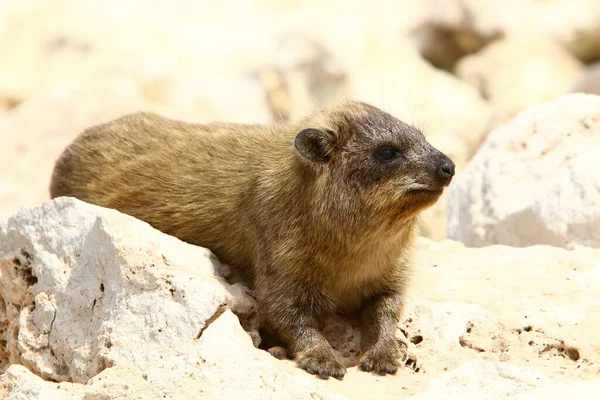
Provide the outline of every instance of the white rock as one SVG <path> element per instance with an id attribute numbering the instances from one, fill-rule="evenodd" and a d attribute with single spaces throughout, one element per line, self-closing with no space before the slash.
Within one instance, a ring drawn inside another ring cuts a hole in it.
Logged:
<path id="1" fill-rule="evenodd" d="M 239 324 L 255 326 L 256 304 L 241 284 L 231 286 L 213 274 L 216 269 L 229 276 L 207 250 L 182 243 L 129 216 L 63 197 L 31 209 L 26 209 L 0 225 L 0 363 L 0 397 L 11 399 L 60 399 L 186 398 L 227 399 L 231 398 L 336 399 L 392 400 L 424 392 L 431 378 L 440 378 L 443 385 L 433 384 L 430 394 L 449 384 L 448 393 L 471 394 L 488 390 L 501 399 L 506 388 L 522 389 L 525 376 L 539 376 L 553 386 L 560 379 L 589 379 L 598 376 L 600 319 L 594 295 L 600 282 L 600 249 L 568 250 L 546 246 L 515 248 L 500 246 L 470 249 L 457 242 L 419 242 L 421 250 L 415 260 L 415 274 L 398 338 L 409 345 L 407 365 L 394 376 L 381 377 L 356 370 L 359 339 L 354 323 L 340 318 L 324 328 L 324 333 L 350 365 L 344 381 L 323 381 L 297 368 L 292 360 L 278 360 L 253 345 L 253 338 Z M 554 386 L 559 390 L 595 388 L 579 380 L 570 385 Z M 62 382 L 44 381 L 33 373 Z M 490 362 L 510 362 L 509 366 L 478 362 Z"/>
<path id="2" fill-rule="evenodd" d="M 546 244 L 563 247 L 587 246 L 600 247 L 600 170 L 597 166 L 600 155 L 600 97 L 592 95 L 572 94 L 551 102 L 532 107 L 493 132 L 466 168 L 450 186 L 448 198 L 448 236 L 471 246 L 483 246 L 487 244 L 505 244 L 515 246 Z"/>
<path id="3" fill-rule="evenodd" d="M 591 94 L 600 95 L 600 62 L 596 62 L 588 66 L 587 67 L 583 74 L 581 74 L 575 82 L 574 80 L 572 87 L 570 88 L 570 92 L 579 92 Z"/>
<path id="4" fill-rule="evenodd" d="M 578 381 L 565 383 L 553 381 L 542 375 L 525 368 L 503 363 L 498 363 L 476 360 L 466 363 L 438 379 L 434 379 L 426 392 L 409 398 L 412 400 L 443 399 L 452 400 L 461 400 L 467 398 L 485 398 L 498 400 L 511 399 L 519 400 L 534 399 L 555 399 L 574 398 L 584 400 L 590 400 L 595 399 L 600 388 L 600 380 L 588 381 Z"/>
<path id="5" fill-rule="evenodd" d="M 525 108 L 546 101 L 553 100 L 567 92 L 575 79 L 583 72 L 583 65 L 566 50 L 550 38 L 541 34 L 526 32 L 515 32 L 486 46 L 479 52 L 461 59 L 456 67 L 456 75 L 478 88 L 490 102 L 494 109 L 494 124 L 503 123 Z"/>
<path id="6" fill-rule="evenodd" d="M 278 361 L 266 352 L 256 349 L 241 327 L 237 318 L 231 311 L 227 310 L 208 326 L 198 341 L 183 348 L 181 352 L 162 359 L 155 365 L 141 368 L 137 365 L 124 363 L 106 369 L 88 381 L 86 385 L 65 383 L 56 384 L 44 381 L 19 365 L 12 365 L 4 375 L 0 376 L 0 386 L 8 387 L 10 395 L 7 399 L 52 399 L 61 400 L 98 398 L 109 399 L 135 398 L 154 399 L 174 398 L 215 399 L 226 400 L 234 398 L 259 400 L 269 396 L 279 399 L 294 400 L 316 397 L 321 399 L 344 400 L 344 396 L 332 394 L 313 377 L 299 370 L 290 373 L 276 367 Z"/>
<path id="7" fill-rule="evenodd" d="M 23 100 L 48 88 L 55 83 L 82 77 L 99 68 L 119 66 L 133 68 L 143 77 L 149 92 L 155 92 L 156 85 L 149 79 L 154 72 L 159 81 L 163 72 L 185 72 L 189 76 L 178 75 L 177 79 L 186 93 L 191 95 L 191 88 L 202 76 L 208 84 L 213 77 L 239 76 L 265 59 L 272 46 L 266 39 L 273 30 L 273 24 L 266 23 L 270 15 L 259 10 L 252 2 L 243 2 L 210 9 L 206 1 L 180 0 L 176 1 L 156 0 L 150 5 L 142 0 L 118 0 L 96 1 L 59 0 L 40 2 L 28 12 L 14 13 L 10 21 L 6 21 L 4 34 L 0 36 L 0 95 Z M 231 24 L 235 25 L 240 31 L 230 29 Z M 248 29 L 259 25 L 262 29 Z M 196 87 L 196 93 L 202 88 Z"/>
<path id="8" fill-rule="evenodd" d="M 480 46 L 494 39 L 519 31 L 529 33 L 541 33 L 557 41 L 580 59 L 586 62 L 596 60 L 600 55 L 600 3 L 595 0 L 557 0 L 553 1 L 519 0 L 460 0 L 442 1 L 430 0 L 420 2 L 421 7 L 427 10 L 427 14 L 419 19 L 414 33 L 416 41 L 423 54 L 433 57 L 434 62 L 445 67 L 449 65 L 463 54 L 477 51 Z M 430 40 L 440 37 L 446 44 L 440 49 L 439 40 Z"/>
<path id="9" fill-rule="evenodd" d="M 348 90 L 346 83 L 347 71 L 334 54 L 322 41 L 301 32 L 289 32 L 280 38 L 278 50 L 275 54 L 271 63 L 272 67 L 267 70 L 268 75 L 262 83 L 272 99 L 272 113 L 274 117 L 291 121 L 296 121 L 307 116 L 317 108 L 338 102 L 340 98 L 345 98 Z"/>
<path id="10" fill-rule="evenodd" d="M 503 361 L 533 369 L 551 378 L 590 379 L 598 376 L 600 361 L 600 315 L 595 293 L 600 282 L 600 249 L 584 248 L 570 250 L 548 246 L 517 248 L 499 245 L 476 248 L 468 248 L 458 242 L 447 240 L 442 242 L 422 241 L 415 260 L 415 272 L 408 296 L 410 300 L 406 315 L 408 336 L 420 335 L 424 339 L 417 346 L 419 359 L 429 374 L 441 373 L 475 357 L 491 361 Z"/>
<path id="11" fill-rule="evenodd" d="M 0 276 L 14 276 L 13 282 L 1 278 L 0 285 L 12 285 L 13 290 L 2 290 L 2 299 L 9 312 L 1 320 L 0 326 L 8 326 L 0 332 L 10 351 L 9 359 L 2 361 L 21 363 L 44 378 L 62 381 L 85 382 L 105 368 L 123 361 L 131 362 L 142 369 L 158 364 L 165 356 L 179 354 L 199 337 L 209 320 L 229 306 L 249 316 L 256 313 L 255 303 L 246 298 L 246 294 L 236 291 L 241 300 L 237 302 L 223 279 L 215 276 L 216 260 L 208 250 L 190 245 L 156 231 L 147 224 L 112 210 L 105 210 L 70 198 L 62 198 L 35 208 L 22 210 L 0 226 Z"/>

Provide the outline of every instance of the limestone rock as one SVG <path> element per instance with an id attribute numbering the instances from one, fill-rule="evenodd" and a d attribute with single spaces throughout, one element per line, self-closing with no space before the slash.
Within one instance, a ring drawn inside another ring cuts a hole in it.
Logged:
<path id="1" fill-rule="evenodd" d="M 495 0 L 453 0 L 439 1 L 431 0 L 420 2 L 421 7 L 427 11 L 411 29 L 413 39 L 422 54 L 435 65 L 450 70 L 463 55 L 475 52 L 488 43 L 517 31 L 525 32 L 524 40 L 529 34 L 541 34 L 555 40 L 570 51 L 574 56 L 586 62 L 600 58 L 600 4 L 595 0 L 558 0 L 549 2 L 532 0 L 509 0 L 500 2 Z"/>
<path id="2" fill-rule="evenodd" d="M 25 209 L 0 226 L 0 286 L 5 313 L 0 319 L 0 337 L 5 341 L 8 357 L 3 357 L 2 364 L 21 363 L 45 379 L 83 383 L 110 366 L 126 361 L 144 369 L 157 365 L 165 357 L 178 354 L 200 337 L 210 320 L 229 307 L 251 318 L 255 317 L 256 305 L 246 294 L 237 292 L 238 300 L 223 279 L 215 275 L 218 262 L 208 250 L 192 246 L 154 230 L 147 224 L 111 210 L 105 210 L 68 198 L 63 198 L 32 209 Z"/>
<path id="3" fill-rule="evenodd" d="M 600 62 L 596 62 L 588 66 L 582 74 L 578 78 L 573 84 L 570 89 L 570 92 L 578 92 L 590 94 L 600 95 Z"/>
<path id="4" fill-rule="evenodd" d="M 0 385 L 8 388 L 10 395 L 9 399 L 94 399 L 157 399 L 171 398 L 220 399 L 224 400 L 233 398 L 262 399 L 268 394 L 278 398 L 291 400 L 312 398 L 344 400 L 344 396 L 332 394 L 310 375 L 297 370 L 294 375 L 274 367 L 278 361 L 267 353 L 254 348 L 248 336 L 241 328 L 237 318 L 230 310 L 227 310 L 209 325 L 198 340 L 154 365 L 143 368 L 134 364 L 122 363 L 104 370 L 89 380 L 86 385 L 63 382 L 59 384 L 44 381 L 19 365 L 12 365 L 4 375 L 0 376 Z"/>
<path id="5" fill-rule="evenodd" d="M 511 34 L 487 46 L 479 52 L 461 59 L 456 68 L 457 76 L 479 88 L 485 98 L 489 100 L 494 109 L 494 124 L 503 123 L 525 108 L 546 101 L 552 100 L 566 93 L 573 82 L 583 71 L 583 65 L 562 47 L 546 36 L 532 34 L 528 32 L 512 33 Z"/>
<path id="6" fill-rule="evenodd" d="M 4 33 L 0 38 L 0 95 L 24 100 L 59 82 L 87 76 L 99 69 L 118 66 L 131 68 L 146 79 L 148 87 L 153 86 L 151 82 L 152 75 L 159 75 L 165 71 L 177 76 L 180 91 L 184 89 L 191 96 L 194 82 L 201 81 L 210 85 L 211 78 L 241 76 L 267 56 L 272 46 L 262 38 L 269 36 L 271 24 L 262 24 L 263 29 L 249 29 L 241 36 L 228 27 L 234 23 L 241 31 L 267 19 L 269 15 L 257 12 L 255 7 L 250 1 L 208 10 L 209 3 L 186 0 L 171 1 L 157 0 L 150 7 L 144 0 L 128 0 L 124 2 L 115 0 L 99 1 L 56 0 L 43 2 L 28 12 L 22 12 L 6 21 Z M 201 95 L 202 87 L 195 87 L 196 93 Z M 227 20 L 227 24 L 216 22 Z M 219 37 L 218 43 L 213 39 Z"/>
<path id="7" fill-rule="evenodd" d="M 415 348 L 426 374 L 437 376 L 475 358 L 493 362 L 506 362 L 533 370 L 553 379 L 597 379 L 600 372 L 600 312 L 595 292 L 600 282 L 600 249 L 582 248 L 570 250 L 548 246 L 517 248 L 499 245 L 476 248 L 469 248 L 460 243 L 448 240 L 440 242 L 421 240 L 415 261 L 415 272 L 408 296 L 406 329 L 409 339 L 420 335 L 422 339 Z"/>
<path id="8" fill-rule="evenodd" d="M 286 399 L 396 399 L 418 394 L 435 396 L 442 386 L 455 396 L 489 390 L 497 398 L 503 398 L 502 388 L 513 388 L 520 394 L 531 376 L 558 390 L 595 388 L 600 366 L 599 310 L 594 297 L 600 281 L 600 249 L 567 250 L 548 246 L 517 248 L 499 246 L 471 249 L 457 242 L 420 240 L 406 309 L 396 337 L 408 347 L 408 357 L 396 376 L 381 377 L 356 370 L 359 339 L 354 321 L 335 318 L 322 330 L 350 367 L 344 381 L 323 381 L 297 368 L 292 360 L 279 360 L 257 347 L 250 332 L 255 326 L 256 304 L 242 285 L 230 285 L 217 275 L 231 275 L 227 267 L 219 264 L 208 250 L 186 244 L 124 214 L 62 197 L 32 209 L 24 209 L 0 225 L 0 299 L 0 396 L 10 399 L 208 398 L 212 399 L 276 397 Z M 564 386 L 557 379 L 573 381 Z M 42 380 L 40 376 L 60 381 Z"/>
<path id="9" fill-rule="evenodd" d="M 296 121 L 314 111 L 317 106 L 322 107 L 332 104 L 345 97 L 348 90 L 346 79 L 347 72 L 337 56 L 320 41 L 301 32 L 289 32 L 280 38 L 277 52 L 272 61 L 272 66 L 269 70 L 274 79 L 278 80 L 279 90 L 273 88 L 274 84 L 266 80 L 262 82 L 267 92 L 273 87 L 272 96 L 285 96 L 273 100 L 272 112 L 273 118 L 277 120 Z"/>
<path id="10" fill-rule="evenodd" d="M 595 166 L 600 158 L 600 97 L 592 95 L 571 94 L 554 101 L 535 106 L 521 113 L 508 123 L 493 132 L 463 172 L 451 184 L 448 194 L 448 236 L 471 246 L 483 246 L 489 244 L 505 244 L 515 246 L 546 244 L 570 248 L 578 246 L 600 247 L 600 171 Z"/>
<path id="11" fill-rule="evenodd" d="M 593 400 L 600 389 L 600 380 L 590 381 L 557 382 L 525 368 L 505 363 L 488 362 L 479 360 L 473 360 L 433 381 L 427 391 L 411 398 L 413 400 L 439 399 L 458 400 L 466 398 L 479 398 L 485 393 L 486 398 L 499 400 L 510 399 L 520 400 L 533 399 L 546 399 L 557 400 L 567 398 L 574 398 L 584 400 Z"/>

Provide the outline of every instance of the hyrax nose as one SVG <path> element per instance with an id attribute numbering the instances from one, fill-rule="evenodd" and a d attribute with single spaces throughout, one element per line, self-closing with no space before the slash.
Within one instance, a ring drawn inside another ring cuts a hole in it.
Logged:
<path id="1" fill-rule="evenodd" d="M 447 181 L 449 183 L 455 173 L 455 166 L 454 162 L 444 155 L 441 155 L 439 160 L 437 173 L 439 177 L 443 180 Z"/>

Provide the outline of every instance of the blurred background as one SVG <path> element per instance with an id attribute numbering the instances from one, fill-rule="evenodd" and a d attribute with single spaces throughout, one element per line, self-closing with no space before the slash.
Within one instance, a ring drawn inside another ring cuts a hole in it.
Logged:
<path id="1" fill-rule="evenodd" d="M 48 183 L 55 159 L 69 142 L 86 127 L 139 110 L 155 111 L 169 117 L 198 122 L 224 121 L 246 123 L 264 123 L 295 120 L 319 107 L 348 99 L 367 101 L 422 129 L 431 143 L 454 159 L 460 172 L 489 132 L 529 106 L 575 91 L 600 94 L 600 0 L 370 0 L 366 1 L 262 0 L 215 1 L 179 0 L 0 0 L 0 219 L 9 216 L 23 206 L 36 205 L 48 198 Z M 446 237 L 445 197 L 423 216 L 423 234 L 437 240 Z"/>

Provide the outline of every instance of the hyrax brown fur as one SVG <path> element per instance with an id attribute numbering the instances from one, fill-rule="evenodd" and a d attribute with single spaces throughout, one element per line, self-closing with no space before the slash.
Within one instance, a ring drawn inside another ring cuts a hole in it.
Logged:
<path id="1" fill-rule="evenodd" d="M 52 197 L 70 196 L 102 206 L 116 209 L 145 221 L 160 230 L 190 243 L 211 249 L 220 260 L 245 273 L 256 291 L 262 319 L 272 332 L 284 341 L 300 367 L 323 378 L 345 376 L 345 368 L 336 358 L 330 345 L 318 330 L 320 320 L 333 313 L 357 314 L 361 322 L 363 352 L 359 368 L 383 374 L 397 372 L 402 354 L 395 337 L 395 329 L 401 312 L 408 280 L 409 249 L 415 235 L 417 215 L 437 200 L 454 175 L 454 162 L 429 144 L 419 130 L 370 105 L 358 102 L 348 102 L 320 111 L 298 123 L 277 125 L 193 124 L 169 119 L 150 113 L 137 113 L 88 129 L 67 148 L 56 163 L 50 189 Z"/>

